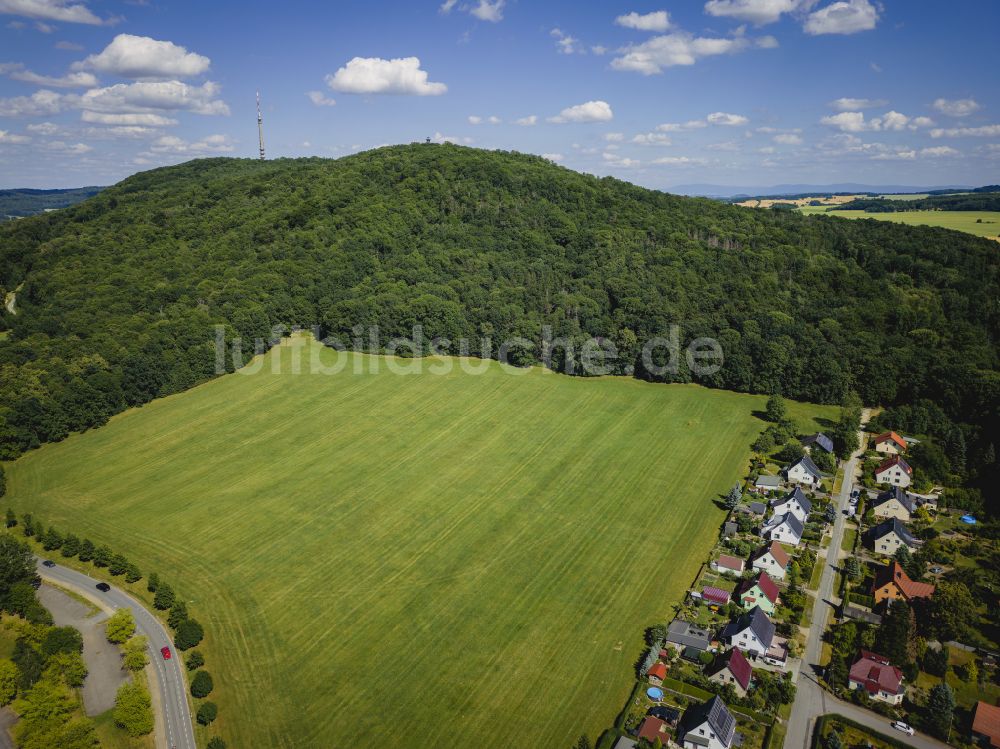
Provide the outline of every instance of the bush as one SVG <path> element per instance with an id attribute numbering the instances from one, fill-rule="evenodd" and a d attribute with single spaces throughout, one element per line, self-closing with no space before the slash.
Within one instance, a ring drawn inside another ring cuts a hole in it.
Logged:
<path id="1" fill-rule="evenodd" d="M 125 580 L 129 583 L 136 583 L 142 576 L 140 569 L 133 563 L 128 563 L 125 573 Z"/>
<path id="2" fill-rule="evenodd" d="M 188 655 L 186 659 L 186 666 L 188 670 L 193 671 L 199 669 L 204 665 L 205 661 L 204 657 L 201 652 L 197 650 L 193 650 Z"/>
<path id="3" fill-rule="evenodd" d="M 124 729 L 132 737 L 147 735 L 153 730 L 153 716 L 150 697 L 147 691 L 139 685 L 134 683 L 125 683 L 118 690 L 113 716 L 116 725 Z"/>
<path id="4" fill-rule="evenodd" d="M 160 610 L 165 610 L 171 608 L 175 599 L 174 594 L 169 585 L 160 583 L 157 588 L 154 598 L 154 606 Z"/>
<path id="5" fill-rule="evenodd" d="M 175 601 L 170 610 L 168 617 L 168 624 L 171 628 L 176 630 L 179 624 L 188 618 L 186 606 L 182 601 Z"/>
<path id="6" fill-rule="evenodd" d="M 175 633 L 175 644 L 179 650 L 187 650 L 197 645 L 202 641 L 204 634 L 203 629 L 199 623 L 193 619 L 186 619 L 179 624 Z"/>
<path id="7" fill-rule="evenodd" d="M 224 740 L 219 737 L 214 737 L 207 743 L 207 749 L 227 749 L 227 746 Z"/>
<path id="8" fill-rule="evenodd" d="M 118 610 L 106 621 L 106 636 L 109 642 L 120 644 L 124 643 L 130 639 L 135 631 L 135 623 L 131 609 L 123 608 Z"/>
<path id="9" fill-rule="evenodd" d="M 191 682 L 190 690 L 192 695 L 197 698 L 203 698 L 208 696 L 213 690 L 214 686 L 212 678 L 208 672 L 203 670 L 198 670 Z"/>
<path id="10" fill-rule="evenodd" d="M 201 725 L 209 725 L 216 719 L 218 710 L 215 703 L 208 701 L 200 706 L 197 712 L 197 722 Z"/>

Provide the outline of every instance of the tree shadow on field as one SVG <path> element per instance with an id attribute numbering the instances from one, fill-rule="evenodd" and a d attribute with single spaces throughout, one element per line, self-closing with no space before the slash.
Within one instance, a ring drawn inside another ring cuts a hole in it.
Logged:
<path id="1" fill-rule="evenodd" d="M 767 416 L 765 411 L 761 410 L 752 410 L 751 415 L 755 418 L 761 421 L 768 422 Z"/>

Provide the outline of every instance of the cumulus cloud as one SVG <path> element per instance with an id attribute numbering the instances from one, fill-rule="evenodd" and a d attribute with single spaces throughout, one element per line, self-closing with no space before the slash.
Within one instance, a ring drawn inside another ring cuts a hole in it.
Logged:
<path id="1" fill-rule="evenodd" d="M 717 151 L 732 152 L 739 151 L 740 147 L 739 143 L 735 141 L 727 141 L 725 142 L 721 142 L 709 144 L 704 147 L 708 150 Z"/>
<path id="2" fill-rule="evenodd" d="M 34 123 L 27 125 L 27 130 L 34 133 L 45 136 L 51 136 L 61 131 L 59 126 L 54 123 L 48 122 L 43 122 L 41 123 Z"/>
<path id="3" fill-rule="evenodd" d="M 615 24 L 624 27 L 644 31 L 653 31 L 660 32 L 665 31 L 669 28 L 670 24 L 668 13 L 664 10 L 660 10 L 644 14 L 640 14 L 634 11 L 627 14 L 618 16 L 615 20 Z"/>
<path id="4" fill-rule="evenodd" d="M 197 141 L 187 141 L 177 136 L 169 135 L 158 138 L 150 147 L 150 152 L 157 153 L 188 154 L 219 153 L 225 153 L 233 151 L 233 144 L 227 135 L 221 134 L 214 134 Z"/>
<path id="5" fill-rule="evenodd" d="M 602 158 L 608 166 L 620 168 L 635 168 L 641 165 L 640 160 L 620 156 L 622 155 L 612 152 L 603 152 Z"/>
<path id="6" fill-rule="evenodd" d="M 800 135 L 792 133 L 777 134 L 773 138 L 773 142 L 783 145 L 800 145 L 803 141 Z"/>
<path id="7" fill-rule="evenodd" d="M 871 4 L 870 0 L 840 0 L 811 13 L 806 19 L 803 27 L 806 33 L 813 35 L 836 34 L 851 34 L 874 29 L 878 20 L 878 10 Z"/>
<path id="8" fill-rule="evenodd" d="M 801 4 L 801 0 L 709 0 L 705 5 L 705 12 L 712 16 L 733 18 L 760 26 L 776 22 L 782 14 L 788 13 L 796 9 Z"/>
<path id="9" fill-rule="evenodd" d="M 707 127 L 708 123 L 704 120 L 690 120 L 684 123 L 663 123 L 656 126 L 656 130 L 660 132 L 677 132 L 698 129 Z"/>
<path id="10" fill-rule="evenodd" d="M 710 56 L 736 53 L 747 48 L 750 43 L 745 37 L 725 38 L 696 37 L 686 32 L 676 32 L 654 37 L 638 45 L 630 45 L 623 50 L 623 54 L 612 61 L 611 66 L 614 70 L 638 72 L 647 75 L 662 73 L 663 69 L 674 66 L 691 66 L 699 59 Z"/>
<path id="11" fill-rule="evenodd" d="M 838 111 L 854 111 L 885 106 L 888 102 L 883 99 L 877 99 L 857 98 L 843 97 L 828 103 L 828 106 Z"/>
<path id="12" fill-rule="evenodd" d="M 58 88 L 89 88 L 97 85 L 97 79 L 93 74 L 82 72 L 77 72 L 58 77 L 41 75 L 25 69 L 24 65 L 19 63 L 2 63 L 0 67 L 0 74 L 4 74 L 13 79 L 37 85 Z"/>
<path id="13" fill-rule="evenodd" d="M 469 13 L 480 20 L 496 23 L 503 19 L 503 11 L 505 4 L 505 0 L 494 0 L 491 2 L 488 0 L 480 0 L 477 4 L 469 8 Z"/>
<path id="14" fill-rule="evenodd" d="M 54 45 L 56 49 L 72 51 L 81 51 L 85 48 L 82 45 L 75 43 L 63 40 L 58 42 Z"/>
<path id="15" fill-rule="evenodd" d="M 149 37 L 119 33 L 103 51 L 96 55 L 91 55 L 84 60 L 74 65 L 74 69 L 92 68 L 101 72 L 133 79 L 189 77 L 200 75 L 209 69 L 211 62 L 208 57 L 188 51 L 185 47 L 166 41 L 156 40 Z"/>
<path id="16" fill-rule="evenodd" d="M 0 13 L 38 19 L 93 25 L 101 25 L 114 22 L 116 19 L 103 20 L 89 10 L 84 3 L 74 3 L 63 0 L 0 0 Z"/>
<path id="17" fill-rule="evenodd" d="M 79 108 L 97 112 L 120 113 L 139 113 L 160 110 L 190 111 L 202 115 L 228 115 L 230 111 L 226 103 L 216 98 L 220 90 L 218 84 L 209 81 L 197 87 L 178 81 L 141 81 L 129 84 L 118 84 L 108 87 L 89 90 L 79 97 Z"/>
<path id="18" fill-rule="evenodd" d="M 554 28 L 550 31 L 550 35 L 556 39 L 556 46 L 558 51 L 562 54 L 570 55 L 585 52 L 578 39 L 564 32 L 559 28 Z"/>
<path id="19" fill-rule="evenodd" d="M 16 117 L 23 116 L 43 116 L 60 113 L 63 103 L 63 95 L 44 89 L 38 91 L 31 95 L 0 99 L 0 116 Z"/>
<path id="20" fill-rule="evenodd" d="M 947 128 L 939 128 L 933 129 L 929 132 L 933 138 L 948 137 L 993 137 L 1000 136 L 1000 125 L 994 124 L 975 127 Z"/>
<path id="21" fill-rule="evenodd" d="M 821 124 L 836 127 L 844 132 L 881 131 L 901 131 L 905 129 L 913 130 L 933 123 L 928 118 L 922 117 L 913 119 L 901 113 L 891 110 L 880 117 L 875 117 L 867 121 L 863 112 L 842 112 L 836 115 L 821 118 Z"/>
<path id="22" fill-rule="evenodd" d="M 725 126 L 740 126 L 745 125 L 748 121 L 747 117 L 740 115 L 722 112 L 716 112 L 709 114 L 706 118 L 707 124 Z"/>
<path id="23" fill-rule="evenodd" d="M 601 100 L 593 100 L 563 109 L 558 116 L 547 118 L 550 123 L 564 123 L 573 122 L 577 123 L 604 122 L 613 120 L 613 113 L 609 104 Z"/>
<path id="24" fill-rule="evenodd" d="M 428 81 L 428 73 L 420 68 L 420 59 L 415 57 L 388 59 L 355 57 L 333 74 L 326 75 L 326 83 L 333 90 L 344 93 L 365 94 L 442 95 L 448 90 L 444 83 Z"/>
<path id="25" fill-rule="evenodd" d="M 679 166 L 701 164 L 705 163 L 703 159 L 687 157 L 688 156 L 668 156 L 655 159 L 652 163 L 659 165 L 668 165 Z"/>
<path id="26" fill-rule="evenodd" d="M 924 148 L 920 151 L 920 155 L 924 157 L 930 157 L 934 158 L 941 157 L 949 157 L 962 155 L 958 150 L 948 146 L 939 146 L 937 147 L 930 147 Z"/>
<path id="27" fill-rule="evenodd" d="M 950 100 L 943 98 L 939 98 L 934 101 L 933 105 L 934 109 L 948 116 L 955 117 L 964 117 L 972 114 L 980 109 L 980 105 L 972 98 Z"/>
<path id="28" fill-rule="evenodd" d="M 18 145 L 27 143 L 31 141 L 30 136 L 27 136 L 11 133 L 5 130 L 0 130 L 0 145 L 10 144 L 11 145 Z"/>
<path id="29" fill-rule="evenodd" d="M 624 141 L 625 137 L 624 133 L 618 132 L 608 132 L 603 135 L 604 140 L 608 142 L 619 142 Z"/>
<path id="30" fill-rule="evenodd" d="M 538 119 L 537 115 L 530 115 L 525 117 L 519 118 L 514 121 L 514 124 L 520 126 L 533 126 L 537 124 Z"/>
<path id="31" fill-rule="evenodd" d="M 147 113 L 108 113 L 89 111 L 84 111 L 81 115 L 82 121 L 89 123 L 114 126 L 128 126 L 161 127 L 177 125 L 178 120 L 157 114 Z"/>
<path id="32" fill-rule="evenodd" d="M 81 155 L 89 152 L 93 150 L 92 146 L 82 143 L 69 143 L 59 140 L 53 141 L 43 142 L 41 147 L 46 150 L 56 153 L 70 155 Z"/>
<path id="33" fill-rule="evenodd" d="M 335 106 L 336 103 L 335 99 L 330 98 L 320 91 L 313 90 L 306 92 L 306 95 L 315 106 Z"/>
<path id="34" fill-rule="evenodd" d="M 872 160 L 914 160 L 917 154 L 914 149 L 901 148 L 901 149 L 893 151 L 884 151 L 871 156 Z"/>
<path id="35" fill-rule="evenodd" d="M 663 133 L 643 133 L 635 135 L 632 139 L 632 143 L 645 146 L 668 146 L 672 144 L 670 137 Z"/>
<path id="36" fill-rule="evenodd" d="M 496 125 L 501 124 L 502 119 L 494 115 L 488 117 L 484 117 L 476 115 L 471 115 L 467 118 L 468 124 L 476 125 L 485 124 Z"/>
<path id="37" fill-rule="evenodd" d="M 540 155 L 543 158 L 555 162 L 560 162 L 564 160 L 564 155 L 559 153 L 544 153 Z"/>
<path id="38" fill-rule="evenodd" d="M 469 144 L 473 142 L 473 138 L 467 137 L 453 136 L 445 135 L 438 131 L 434 135 L 431 140 L 436 143 Z"/>

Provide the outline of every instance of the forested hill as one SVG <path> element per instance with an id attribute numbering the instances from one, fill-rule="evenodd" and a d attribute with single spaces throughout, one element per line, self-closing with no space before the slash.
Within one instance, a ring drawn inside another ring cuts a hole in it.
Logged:
<path id="1" fill-rule="evenodd" d="M 46 211 L 67 207 L 80 202 L 99 193 L 104 188 L 98 187 L 85 187 L 81 188 L 41 190 L 37 189 L 0 189 L 0 222 L 13 219 L 42 213 Z"/>
<path id="2" fill-rule="evenodd" d="M 266 337 L 273 324 L 315 324 L 347 341 L 355 324 L 379 324 L 383 342 L 421 322 L 427 338 L 540 337 L 542 324 L 564 337 L 604 336 L 616 342 L 630 365 L 639 343 L 679 323 L 684 337 L 705 333 L 719 338 L 727 355 L 722 371 L 703 384 L 829 403 L 853 389 L 870 405 L 933 399 L 951 418 L 967 423 L 969 452 L 985 451 L 997 431 L 1000 268 L 997 243 L 945 230 L 745 209 L 708 200 L 679 197 L 569 171 L 537 157 L 440 145 L 386 147 L 338 160 L 200 160 L 136 175 L 73 208 L 0 226 L 0 286 L 17 293 L 17 314 L 0 317 L 11 336 L 0 344 L 0 455 L 9 458 L 37 444 L 101 422 L 124 407 L 188 387 L 212 375 L 215 361 L 212 324 L 223 321 L 245 338 Z M 691 379 L 684 369 L 673 379 Z"/>

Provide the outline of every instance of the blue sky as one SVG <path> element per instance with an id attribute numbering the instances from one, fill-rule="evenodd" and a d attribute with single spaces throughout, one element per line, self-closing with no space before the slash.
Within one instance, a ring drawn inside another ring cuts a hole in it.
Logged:
<path id="1" fill-rule="evenodd" d="M 389 143 L 447 139 L 468 145 L 543 154 L 570 168 L 664 189 L 678 184 L 771 185 L 784 183 L 981 184 L 1000 181 L 1000 89 L 994 56 L 1000 4 L 989 0 L 945 4 L 929 0 L 694 0 L 646 3 L 468 0 L 343 3 L 261 3 L 82 0 L 0 0 L 0 187 L 48 187 L 109 184 L 137 171 L 207 155 L 254 157 L 257 149 L 254 91 L 262 91 L 267 156 L 338 156 Z"/>

